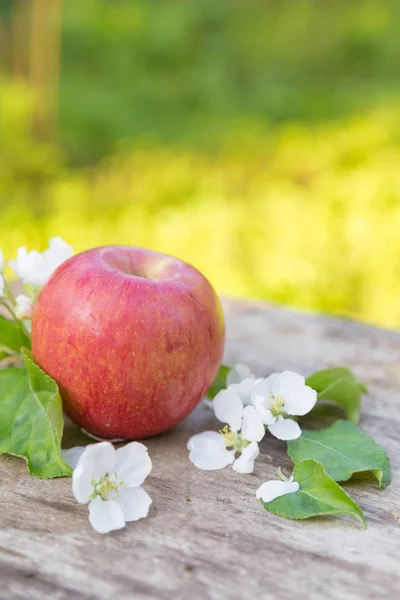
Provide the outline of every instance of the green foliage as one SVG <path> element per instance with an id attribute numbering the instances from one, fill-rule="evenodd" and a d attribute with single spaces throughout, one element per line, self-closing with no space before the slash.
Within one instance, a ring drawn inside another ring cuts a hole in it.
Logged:
<path id="1" fill-rule="evenodd" d="M 59 144 L 34 138 L 33 113 L 42 100 L 23 84 L 0 80 L 1 114 L 0 141 L 0 218 L 2 226 L 1 246 L 10 257 L 21 244 L 43 249 L 51 235 L 61 234 L 79 250 L 106 243 L 123 243 L 146 246 L 180 256 L 201 269 L 220 293 L 257 298 L 341 315 L 345 314 L 387 326 L 400 325 L 400 304 L 394 301 L 400 294 L 400 170 L 400 136 L 398 60 L 398 1 L 327 2 L 280 0 L 234 0 L 138 1 L 72 0 L 64 2 Z M 99 160 L 93 167 L 71 168 Z"/>
<path id="2" fill-rule="evenodd" d="M 106 0 L 68 0 L 64 5 L 61 104 L 62 138 L 76 161 L 83 162 L 114 152 L 119 140 L 146 135 L 163 143 L 185 142 L 207 150 L 217 148 L 236 121 L 267 122 L 277 125 L 290 121 L 318 122 L 375 106 L 400 91 L 398 76 L 398 30 L 399 6 L 396 0 L 347 2 L 343 0 L 331 2 L 280 0 L 187 0 L 180 2 L 143 0 L 110 2 Z"/>
<path id="3" fill-rule="evenodd" d="M 322 465 L 314 460 L 303 460 L 296 465 L 293 472 L 294 481 L 299 482 L 300 488 L 298 492 L 285 495 L 277 498 L 271 502 L 267 503 L 262 502 L 266 510 L 290 519 L 305 519 L 317 516 L 332 516 L 343 515 L 354 518 L 366 525 L 363 511 L 337 483 L 327 474 Z"/>
<path id="4" fill-rule="evenodd" d="M 347 367 L 335 367 L 315 372 L 306 381 L 307 385 L 317 391 L 319 401 L 328 401 L 333 402 L 342 406 L 346 413 L 347 418 L 351 423 L 358 424 L 360 420 L 361 412 L 361 399 L 362 393 L 368 393 L 366 386 L 354 376 L 354 375 Z"/>
<path id="5" fill-rule="evenodd" d="M 288 454 L 295 464 L 307 459 L 313 459 L 322 464 L 328 474 L 336 481 L 346 481 L 355 473 L 366 472 L 370 471 L 376 478 L 381 488 L 386 487 L 390 482 L 390 471 L 389 460 L 385 450 L 372 439 L 349 422 L 339 420 L 330 427 L 320 431 L 307 431 L 303 430 L 300 438 L 288 442 Z"/>
<path id="6" fill-rule="evenodd" d="M 17 368 L 0 370 L 0 452 L 21 457 L 26 460 L 28 469 L 31 474 L 40 478 L 51 478 L 71 475 L 71 468 L 61 459 L 60 448 L 63 429 L 63 418 L 61 401 L 56 383 L 43 372 L 33 361 L 28 353 L 24 352 L 25 368 L 21 369 Z"/>
<path id="7" fill-rule="evenodd" d="M 8 319 L 1 315 L 0 316 L 0 349 L 4 349 L 13 352 L 19 353 L 22 348 L 30 349 L 31 345 L 29 335 L 21 322 Z"/>
<path id="8" fill-rule="evenodd" d="M 49 172 L 43 170 L 38 186 L 38 176 L 22 170 L 23 161 L 34 160 L 24 156 L 23 147 L 29 131 L 17 133 L 21 136 L 18 152 L 6 177 L 0 169 L 0 211 L 2 226 L 2 249 L 11 258 L 20 244 L 43 249 L 52 235 L 61 234 L 78 250 L 102 244 L 124 243 L 148 247 L 178 256 L 199 268 L 220 293 L 249 297 L 257 297 L 331 313 L 343 313 L 386 325 L 400 324 L 400 305 L 392 300 L 400 295 L 400 238 L 398 234 L 400 223 L 400 113 L 379 111 L 362 119 L 353 119 L 310 131 L 302 127 L 287 127 L 268 137 L 251 130 L 235 133 L 231 143 L 214 156 L 141 144 L 133 150 L 118 153 L 93 170 L 63 171 L 61 164 Z M 9 132 L 6 143 L 0 143 L 0 165 L 7 155 L 12 136 Z"/>

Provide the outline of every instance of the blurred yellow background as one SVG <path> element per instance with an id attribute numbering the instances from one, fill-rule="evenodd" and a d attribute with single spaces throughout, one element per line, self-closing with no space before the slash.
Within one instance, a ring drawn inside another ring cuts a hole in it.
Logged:
<path id="1" fill-rule="evenodd" d="M 0 246 L 10 258 L 20 245 L 44 249 L 50 236 L 61 235 L 79 251 L 95 245 L 119 243 L 145 246 L 179 256 L 204 272 L 219 292 L 236 296 L 254 297 L 333 314 L 347 315 L 387 326 L 400 326 L 400 50 L 398 31 L 400 4 L 395 0 L 318 1 L 314 0 L 134 0 L 0 0 Z"/>

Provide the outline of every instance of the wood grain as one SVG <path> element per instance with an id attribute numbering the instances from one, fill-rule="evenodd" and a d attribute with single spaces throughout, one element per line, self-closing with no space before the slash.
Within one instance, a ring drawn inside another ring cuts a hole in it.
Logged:
<path id="1" fill-rule="evenodd" d="M 399 500 L 400 450 L 400 333 L 381 330 L 354 322 L 292 312 L 252 302 L 224 301 L 227 323 L 226 362 L 247 362 L 259 375 L 287 368 L 307 374 L 325 366 L 347 365 L 370 386 L 370 394 L 364 401 L 361 427 L 385 447 L 391 458 L 393 482 L 385 491 L 379 491 L 372 479 L 355 479 L 345 486 L 366 513 L 368 529 L 340 518 L 314 519 L 304 522 L 289 521 L 265 512 L 255 498 L 255 491 L 261 482 L 274 476 L 277 467 L 291 468 L 284 443 L 266 436 L 262 444 L 262 452 L 252 475 L 239 475 L 230 469 L 207 473 L 199 471 L 189 462 L 185 442 L 192 433 L 217 426 L 211 414 L 199 406 L 176 430 L 146 441 L 154 465 L 145 487 L 154 499 L 149 518 L 107 536 L 99 536 L 89 527 L 86 507 L 78 505 L 71 495 L 71 480 L 40 481 L 28 476 L 23 461 L 10 457 L 0 457 L 0 600 L 35 599 L 124 599 L 241 600 L 248 598 L 289 600 L 394 599 L 400 595 L 400 504 Z M 72 426 L 67 426 L 65 446 L 86 443 L 86 438 Z"/>

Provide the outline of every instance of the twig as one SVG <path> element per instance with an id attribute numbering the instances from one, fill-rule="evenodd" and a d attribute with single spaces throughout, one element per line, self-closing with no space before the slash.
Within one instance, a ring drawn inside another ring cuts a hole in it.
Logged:
<path id="1" fill-rule="evenodd" d="M 15 367 L 23 366 L 23 361 L 20 355 L 15 354 L 5 358 L 4 359 L 0 361 L 0 368 Z"/>

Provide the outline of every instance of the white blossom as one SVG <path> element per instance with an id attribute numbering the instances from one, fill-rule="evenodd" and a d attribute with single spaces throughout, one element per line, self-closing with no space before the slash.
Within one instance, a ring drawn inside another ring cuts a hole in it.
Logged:
<path id="1" fill-rule="evenodd" d="M 238 395 L 241 401 L 243 406 L 252 405 L 251 392 L 255 382 L 255 379 L 251 378 L 247 378 L 238 383 L 233 383 L 228 386 L 227 390 Z"/>
<path id="2" fill-rule="evenodd" d="M 0 273 L 2 273 L 4 271 L 5 263 L 4 255 L 2 250 L 0 248 Z"/>
<path id="3" fill-rule="evenodd" d="M 214 431 L 205 431 L 191 437 L 187 443 L 187 447 L 190 452 L 189 457 L 192 463 L 201 470 L 215 470 L 224 468 L 235 461 L 235 449 L 228 450 L 225 441 L 224 437 L 221 433 Z"/>
<path id="4" fill-rule="evenodd" d="M 43 285 L 47 279 L 47 271 L 45 267 L 45 261 L 42 255 L 36 251 L 31 251 L 29 254 L 25 247 L 19 247 L 17 254 L 17 259 L 8 261 L 10 266 L 16 275 L 22 279 L 24 283 L 36 285 Z"/>
<path id="5" fill-rule="evenodd" d="M 239 397 L 244 407 L 252 403 L 251 396 L 251 390 L 256 379 L 255 375 L 251 372 L 249 367 L 243 364 L 238 364 L 230 370 L 226 378 L 227 391 L 234 393 Z M 203 402 L 208 407 L 214 409 L 214 400 L 204 399 Z"/>
<path id="6" fill-rule="evenodd" d="M 190 452 L 189 457 L 192 463 L 199 468 L 205 470 L 212 470 L 221 469 L 232 463 L 235 471 L 242 473 L 251 473 L 254 468 L 254 461 L 259 453 L 258 444 L 265 435 L 265 428 L 259 415 L 253 406 L 243 406 L 240 397 L 229 389 L 220 391 L 216 396 L 213 405 L 216 417 L 226 425 L 220 432 L 206 431 L 191 437 L 188 442 L 187 446 Z M 240 456 L 235 460 L 236 452 Z"/>
<path id="7" fill-rule="evenodd" d="M 231 464 L 233 469 L 242 474 L 247 474 L 253 472 L 255 459 L 259 454 L 259 450 L 257 442 L 252 442 L 244 441 L 239 437 L 235 439 L 229 432 L 204 431 L 191 437 L 187 443 L 187 447 L 190 451 L 189 458 L 196 467 L 202 470 L 219 470 Z M 235 453 L 240 452 L 239 457 L 235 459 Z"/>
<path id="8" fill-rule="evenodd" d="M 251 404 L 251 390 L 254 384 L 256 377 L 247 365 L 242 364 L 238 364 L 228 373 L 226 382 L 228 390 L 237 394 L 240 398 L 244 406 Z"/>
<path id="9" fill-rule="evenodd" d="M 246 365 L 239 363 L 234 366 L 229 372 L 227 376 L 226 382 L 228 386 L 232 384 L 238 384 L 242 381 L 246 379 L 250 379 L 254 380 L 256 379 L 255 375 L 251 372 L 250 368 Z"/>
<path id="10" fill-rule="evenodd" d="M 218 393 L 214 399 L 214 410 L 216 418 L 229 426 L 230 432 L 235 433 L 240 431 L 244 439 L 251 442 L 252 441 L 260 442 L 265 434 L 265 429 L 261 419 L 255 408 L 249 405 L 244 407 L 239 396 L 229 390 L 223 390 Z"/>
<path id="11" fill-rule="evenodd" d="M 0 296 L 1 298 L 4 294 L 5 285 L 5 281 L 3 276 L 4 275 L 0 274 Z"/>
<path id="12" fill-rule="evenodd" d="M 133 442 L 116 450 L 110 442 L 102 442 L 97 444 L 90 445 L 83 449 L 79 448 L 63 451 L 63 459 L 74 467 L 72 478 L 72 490 L 76 500 L 80 503 L 89 505 L 89 520 L 93 528 L 99 533 L 103 534 L 123 528 L 127 522 L 136 521 L 147 516 L 152 500 L 145 490 L 140 486 L 152 470 L 152 464 L 146 448 L 142 443 Z"/>
<path id="13" fill-rule="evenodd" d="M 15 313 L 18 319 L 27 319 L 31 318 L 32 314 L 33 304 L 33 300 L 27 296 L 23 294 L 16 296 L 16 306 Z"/>
<path id="14" fill-rule="evenodd" d="M 50 239 L 49 244 L 49 248 L 43 252 L 43 256 L 51 267 L 52 268 L 52 272 L 60 266 L 64 262 L 73 256 L 74 252 L 72 246 L 65 242 L 59 235 Z"/>
<path id="15" fill-rule="evenodd" d="M 227 388 L 220 391 L 213 400 L 206 403 L 214 410 L 216 418 L 227 425 L 219 432 L 207 431 L 192 437 L 188 442 L 189 458 L 198 468 L 206 470 L 220 469 L 232 463 L 235 471 L 249 473 L 253 471 L 255 458 L 259 455 L 258 443 L 264 438 L 266 427 L 277 439 L 288 440 L 299 438 L 301 430 L 297 422 L 289 417 L 305 415 L 312 409 L 317 400 L 317 392 L 306 385 L 304 376 L 288 371 L 273 374 L 266 378 L 256 379 L 247 366 L 239 364 L 230 371 L 227 378 Z"/>
<path id="16" fill-rule="evenodd" d="M 34 250 L 28 253 L 26 247 L 19 247 L 16 260 L 10 260 L 9 263 L 15 274 L 26 284 L 30 284 L 36 286 L 44 286 L 52 274 L 59 266 L 73 255 L 73 250 L 71 246 L 58 236 L 51 239 L 49 243 L 49 248 L 42 253 Z"/>
<path id="17" fill-rule="evenodd" d="M 289 440 L 298 438 L 301 434 L 301 430 L 297 422 L 287 416 L 302 416 L 311 411 L 317 400 L 317 392 L 305 384 L 305 380 L 303 376 L 290 371 L 285 371 L 281 373 L 275 373 L 266 378 L 257 380 L 254 384 L 251 391 L 252 403 L 264 424 L 274 436 L 281 440 Z"/>
<path id="18" fill-rule="evenodd" d="M 296 493 L 300 488 L 299 483 L 294 481 L 292 476 L 288 481 L 275 480 L 271 480 L 264 483 L 260 486 L 256 492 L 256 498 L 261 500 L 266 503 L 268 503 L 279 497 L 287 494 Z"/>

